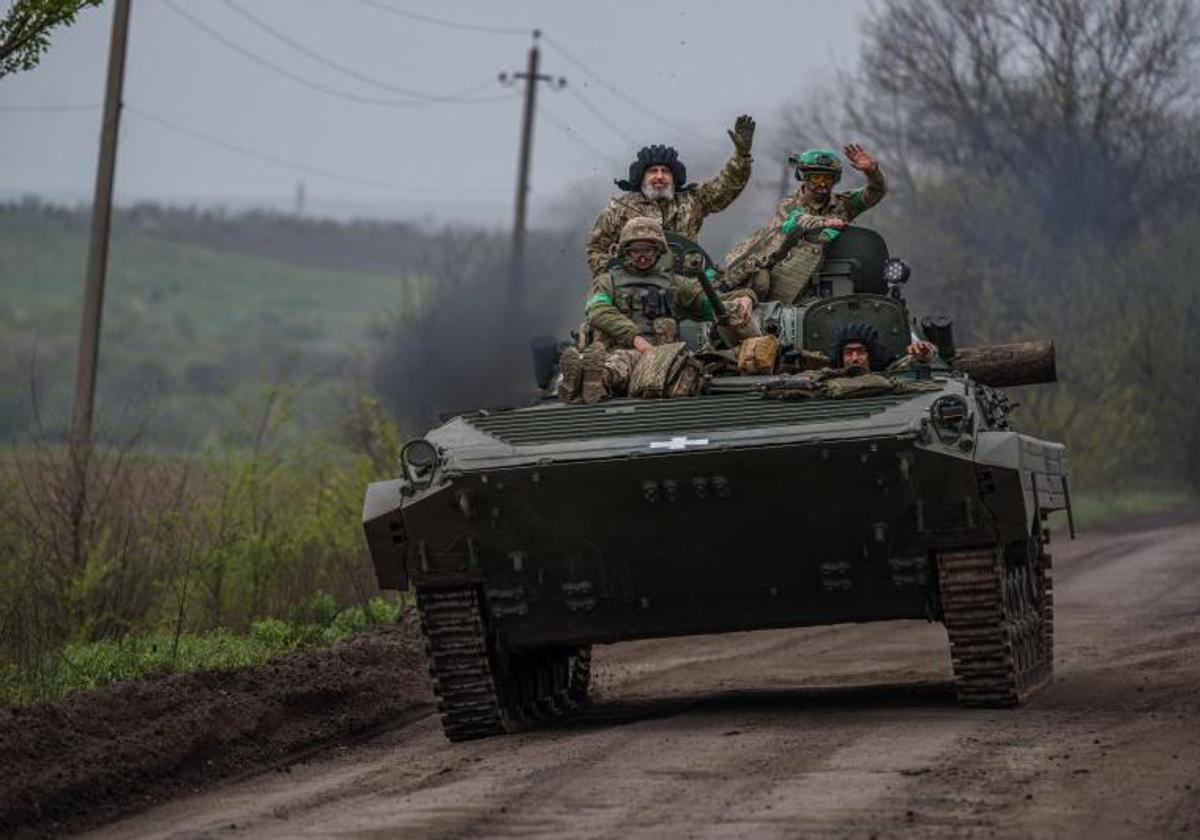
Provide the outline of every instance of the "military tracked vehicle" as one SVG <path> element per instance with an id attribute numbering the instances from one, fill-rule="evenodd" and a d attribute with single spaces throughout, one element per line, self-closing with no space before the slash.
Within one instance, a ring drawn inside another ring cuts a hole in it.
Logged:
<path id="1" fill-rule="evenodd" d="M 697 397 L 672 400 L 618 399 L 593 405 L 568 405 L 550 399 L 529 407 L 463 413 L 404 446 L 401 477 L 369 485 L 363 523 L 381 588 L 414 589 L 445 734 L 451 741 L 498 734 L 566 713 L 588 695 L 591 645 L 640 638 L 900 619 L 925 619 L 946 625 L 958 697 L 967 706 L 1017 705 L 1050 679 L 1052 664 L 1052 593 L 1045 518 L 1070 505 L 1065 446 L 1021 434 L 1009 426 L 1010 402 L 996 386 L 1053 380 L 1053 344 L 954 349 L 949 322 L 926 318 L 921 327 L 940 352 L 934 362 L 895 373 L 896 390 L 843 399 L 775 399 L 803 374 L 712 377 Z M 849 321 L 873 324 L 890 355 L 903 356 L 914 328 L 902 292 L 908 269 L 888 255 L 885 242 L 870 230 L 851 228 L 830 248 L 807 302 L 766 304 L 763 319 L 788 353 L 826 350 L 836 331 Z M 680 266 L 697 271 L 711 262 L 694 242 L 671 238 Z M 692 325 L 693 341 L 711 325 Z"/>

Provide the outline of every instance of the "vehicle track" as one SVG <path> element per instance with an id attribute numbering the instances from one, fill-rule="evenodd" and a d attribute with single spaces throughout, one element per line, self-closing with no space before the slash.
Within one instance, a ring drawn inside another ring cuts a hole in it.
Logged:
<path id="1" fill-rule="evenodd" d="M 594 661 L 595 701 L 547 729 L 457 744 L 447 743 L 434 716 L 331 755 L 170 803 L 96 832 L 103 837 L 196 837 L 238 832 L 256 836 L 360 836 L 565 835 L 592 837 L 661 836 L 1013 836 L 1193 836 L 1200 831 L 1200 521 L 1135 532 L 1111 532 L 1055 546 L 1055 681 L 1018 709 L 964 709 L 957 706 L 945 628 L 907 622 L 647 641 L 596 649 Z"/>

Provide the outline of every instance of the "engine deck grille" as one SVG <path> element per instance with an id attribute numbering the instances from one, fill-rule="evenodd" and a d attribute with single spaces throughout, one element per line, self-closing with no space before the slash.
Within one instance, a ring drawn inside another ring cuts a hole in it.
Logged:
<path id="1" fill-rule="evenodd" d="M 893 394 L 855 399 L 798 401 L 767 400 L 757 393 L 745 393 L 672 400 L 623 400 L 587 406 L 554 404 L 491 413 L 479 411 L 463 418 L 477 429 L 512 445 L 532 445 L 607 437 L 692 433 L 817 423 L 870 417 L 910 398 L 911 394 Z"/>

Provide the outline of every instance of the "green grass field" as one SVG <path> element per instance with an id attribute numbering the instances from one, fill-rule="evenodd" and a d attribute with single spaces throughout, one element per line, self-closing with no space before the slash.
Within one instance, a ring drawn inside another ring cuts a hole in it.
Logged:
<path id="1" fill-rule="evenodd" d="M 268 619 L 255 622 L 247 632 L 241 633 L 222 629 L 206 633 L 183 633 L 160 632 L 130 635 L 119 639 L 69 644 L 39 663 L 39 667 L 0 666 L 0 706 L 17 706 L 37 702 L 57 702 L 75 691 L 100 689 L 117 682 L 193 671 L 261 665 L 291 651 L 329 647 L 367 629 L 396 622 L 404 605 L 376 596 L 365 605 L 339 609 L 328 596 L 318 594 L 308 604 L 315 609 L 297 611 L 287 619 Z"/>
<path id="2" fill-rule="evenodd" d="M 1100 492 L 1082 493 L 1073 499 L 1074 517 L 1078 527 L 1119 522 L 1124 519 L 1150 514 L 1163 513 L 1194 506 L 1200 503 L 1200 497 L 1186 487 L 1134 487 L 1108 493 Z M 1065 513 L 1056 515 L 1058 524 L 1065 529 L 1066 517 Z"/>
<path id="3" fill-rule="evenodd" d="M 314 393 L 301 403 L 298 419 L 302 428 L 317 422 L 331 385 L 344 378 L 353 355 L 364 346 L 371 324 L 417 302 L 419 283 L 394 276 L 291 264 L 282 260 L 233 253 L 157 238 L 150 231 L 117 229 L 114 233 L 104 314 L 97 400 L 101 428 L 118 438 L 120 418 L 149 399 L 157 405 L 152 441 L 177 448 L 194 448 L 235 420 L 237 403 L 250 397 L 264 384 L 282 381 L 301 383 Z M 33 426 L 30 372 L 35 370 L 45 429 L 61 430 L 72 393 L 87 244 L 85 232 L 54 218 L 7 208 L 0 215 L 0 371 L 0 441 L 28 432 Z"/>

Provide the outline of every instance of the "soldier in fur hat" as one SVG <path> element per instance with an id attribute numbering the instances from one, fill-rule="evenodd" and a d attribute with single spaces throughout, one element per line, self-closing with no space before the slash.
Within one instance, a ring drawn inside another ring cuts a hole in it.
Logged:
<path id="1" fill-rule="evenodd" d="M 877 329 L 866 322 L 852 322 L 843 326 L 836 335 L 828 355 L 834 367 L 848 370 L 858 368 L 876 372 L 886 371 L 916 363 L 927 364 L 932 362 L 936 353 L 936 347 L 928 341 L 913 336 L 905 357 L 893 359 L 881 346 Z"/>
<path id="2" fill-rule="evenodd" d="M 715 177 L 700 184 L 688 183 L 686 167 L 672 146 L 658 145 L 644 146 L 630 165 L 628 178 L 614 180 L 622 192 L 613 198 L 598 218 L 587 241 L 586 256 L 592 274 L 600 273 L 617 253 L 618 238 L 625 223 L 635 217 L 656 218 L 665 228 L 696 240 L 705 216 L 723 210 L 738 197 L 748 182 L 751 170 L 751 149 L 755 126 L 754 119 L 742 114 L 728 133 L 735 147 L 734 153 Z"/>

